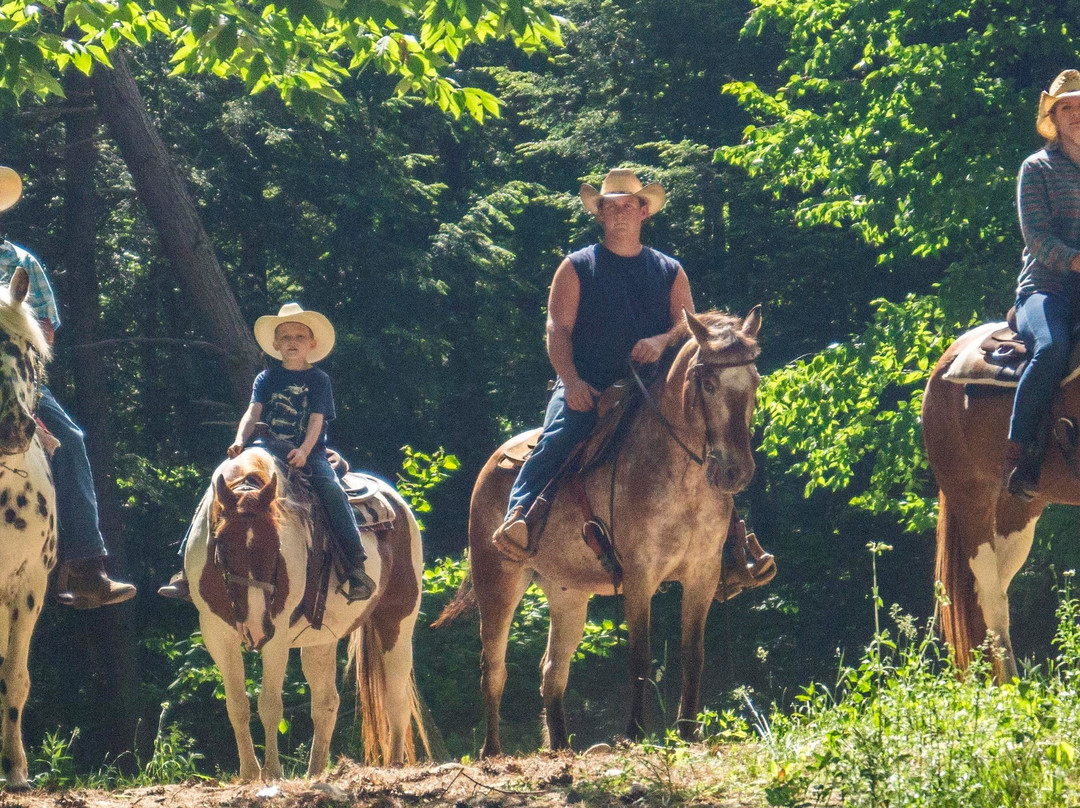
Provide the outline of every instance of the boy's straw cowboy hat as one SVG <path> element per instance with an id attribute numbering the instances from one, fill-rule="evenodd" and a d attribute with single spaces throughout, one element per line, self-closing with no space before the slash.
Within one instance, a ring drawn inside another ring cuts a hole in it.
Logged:
<path id="1" fill-rule="evenodd" d="M 1080 71 L 1069 69 L 1060 73 L 1051 84 L 1049 90 L 1042 93 L 1040 99 L 1036 127 L 1038 133 L 1049 140 L 1054 140 L 1057 136 L 1057 128 L 1050 114 L 1055 104 L 1063 98 L 1080 98 Z"/>
<path id="2" fill-rule="evenodd" d="M 21 196 L 22 190 L 22 181 L 20 175 L 14 170 L 6 166 L 0 166 L 0 212 L 4 211 L 10 208 L 18 201 Z"/>
<path id="3" fill-rule="evenodd" d="M 318 362 L 330 353 L 335 344 L 335 331 L 329 320 L 323 314 L 313 311 L 306 311 L 298 304 L 294 302 L 283 305 L 277 315 L 265 315 L 258 318 L 254 326 L 255 339 L 263 351 L 276 359 L 281 360 L 283 355 L 273 347 L 275 331 L 280 324 L 293 322 L 305 325 L 312 331 L 317 344 L 315 348 L 306 360 L 311 363 Z"/>
<path id="4" fill-rule="evenodd" d="M 666 196 L 661 184 L 654 182 L 644 186 L 630 169 L 612 169 L 605 177 L 599 190 L 587 183 L 582 184 L 579 194 L 585 208 L 595 215 L 598 211 L 600 197 L 630 196 L 647 199 L 650 217 L 659 212 L 665 204 Z"/>

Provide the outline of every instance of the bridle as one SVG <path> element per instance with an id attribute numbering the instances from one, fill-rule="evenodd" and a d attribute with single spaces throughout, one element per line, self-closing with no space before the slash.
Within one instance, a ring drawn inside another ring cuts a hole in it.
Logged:
<path id="1" fill-rule="evenodd" d="M 629 365 L 630 371 L 644 399 L 672 439 L 692 461 L 699 465 L 704 465 L 704 458 L 709 456 L 715 443 L 715 434 L 707 406 L 701 408 L 705 425 L 704 446 L 701 455 L 694 452 L 679 436 L 675 428 L 663 414 L 659 406 L 643 381 L 634 363 L 630 360 Z M 694 401 L 704 398 L 702 377 L 704 373 L 713 371 L 746 366 L 755 364 L 759 351 L 755 350 L 752 356 L 747 358 L 728 362 L 700 362 L 700 347 L 686 372 L 694 381 Z"/>
<path id="2" fill-rule="evenodd" d="M 228 594 L 234 620 L 236 615 L 236 604 L 229 588 L 229 584 L 235 584 L 264 591 L 271 598 L 276 594 L 281 555 L 280 550 L 276 555 L 272 581 L 263 581 L 253 578 L 234 574 L 229 569 L 226 552 L 226 546 L 218 534 L 222 519 L 218 523 L 211 526 L 211 530 L 213 537 L 213 551 L 210 555 L 209 561 L 220 570 Z M 234 493 L 241 494 L 260 490 L 256 485 L 246 481 L 232 489 Z M 238 518 L 253 518 L 241 514 Z"/>

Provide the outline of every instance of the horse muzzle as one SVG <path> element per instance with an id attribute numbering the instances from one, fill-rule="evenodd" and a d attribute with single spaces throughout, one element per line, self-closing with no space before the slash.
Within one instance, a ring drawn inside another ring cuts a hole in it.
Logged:
<path id="1" fill-rule="evenodd" d="M 253 625 L 246 623 L 237 623 L 235 628 L 239 635 L 244 648 L 249 651 L 260 651 L 272 638 L 274 634 L 274 628 L 271 624 L 268 629 L 264 631 L 262 626 L 255 626 L 253 631 Z"/>
<path id="2" fill-rule="evenodd" d="M 705 472 L 707 483 L 725 493 L 737 493 L 743 490 L 749 483 L 752 478 L 756 468 L 754 461 L 748 454 L 745 458 L 730 455 L 717 451 L 710 451 L 706 456 Z"/>

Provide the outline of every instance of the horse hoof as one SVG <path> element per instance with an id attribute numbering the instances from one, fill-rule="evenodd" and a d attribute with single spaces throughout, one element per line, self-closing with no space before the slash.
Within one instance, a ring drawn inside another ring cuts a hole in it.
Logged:
<path id="1" fill-rule="evenodd" d="M 27 780 L 23 779 L 19 781 L 14 781 L 8 780 L 5 784 L 5 790 L 12 792 L 26 792 L 31 790 L 31 785 Z"/>

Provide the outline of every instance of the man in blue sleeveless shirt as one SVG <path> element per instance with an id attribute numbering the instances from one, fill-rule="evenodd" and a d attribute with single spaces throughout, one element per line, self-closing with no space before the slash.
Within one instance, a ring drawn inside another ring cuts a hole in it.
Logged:
<path id="1" fill-rule="evenodd" d="M 599 191 L 589 184 L 582 184 L 579 195 L 586 209 L 593 213 L 603 229 L 603 241 L 566 256 L 556 271 L 550 290 L 546 331 L 548 356 L 559 377 L 546 412 L 542 437 L 520 471 L 510 496 L 506 520 L 493 536 L 497 546 L 506 542 L 524 549 L 529 543 L 526 517 L 530 508 L 575 448 L 589 434 L 597 420 L 594 401 L 605 388 L 626 375 L 627 359 L 644 365 L 658 360 L 671 342 L 684 310 L 695 311 L 688 279 L 678 260 L 640 243 L 641 229 L 646 219 L 662 210 L 666 195 L 658 182 L 644 186 L 630 169 L 614 169 L 606 175 Z"/>

